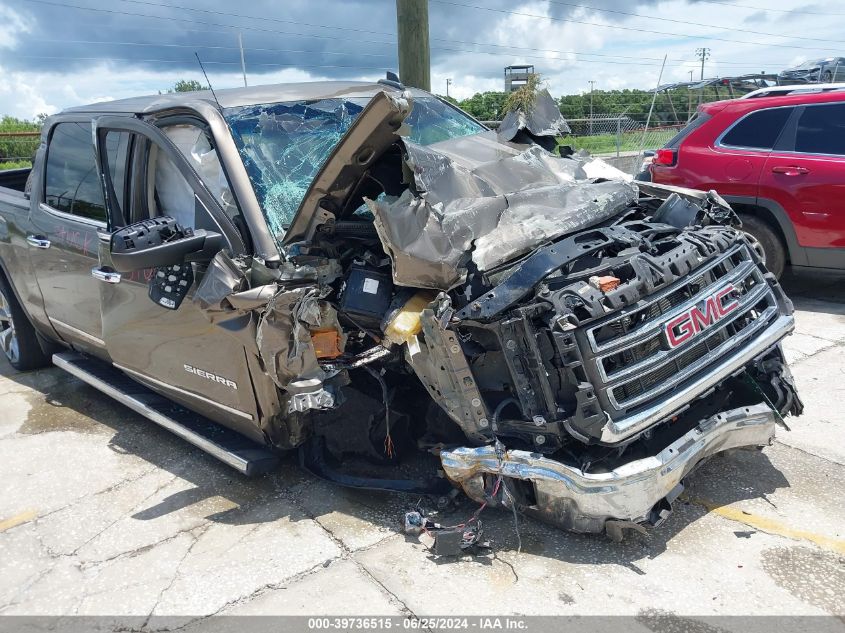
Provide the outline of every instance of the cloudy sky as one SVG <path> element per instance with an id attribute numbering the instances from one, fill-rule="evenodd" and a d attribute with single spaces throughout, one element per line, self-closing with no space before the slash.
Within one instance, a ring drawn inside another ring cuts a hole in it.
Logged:
<path id="1" fill-rule="evenodd" d="M 241 86 L 238 34 L 243 38 L 248 78 L 251 84 L 320 79 L 377 79 L 388 69 L 396 69 L 395 0 L 137 0 L 0 0 L 0 113 L 28 118 L 89 102 L 157 92 L 170 86 L 178 79 L 202 79 L 193 54 L 198 51 L 216 88 Z M 447 77 L 452 79 L 450 94 L 462 98 L 483 90 L 501 90 L 504 65 L 533 63 L 555 95 L 585 92 L 593 79 L 597 89 L 648 88 L 656 84 L 664 55 L 669 56 L 662 83 L 689 79 L 691 69 L 698 78 L 697 48 L 706 47 L 712 51 L 705 67 L 705 77 L 777 70 L 804 60 L 845 53 L 845 7 L 837 1 L 805 3 L 793 0 L 641 0 L 430 0 L 433 91 L 445 94 Z"/>

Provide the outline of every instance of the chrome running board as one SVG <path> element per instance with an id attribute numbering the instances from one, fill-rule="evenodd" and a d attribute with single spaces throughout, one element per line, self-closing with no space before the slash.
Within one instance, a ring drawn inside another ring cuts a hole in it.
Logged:
<path id="1" fill-rule="evenodd" d="M 239 471 L 248 476 L 265 473 L 275 468 L 279 461 L 278 456 L 267 448 L 233 431 L 183 407 L 152 391 L 106 363 L 74 352 L 61 352 L 53 355 L 52 361 L 55 365 L 136 412 Z"/>

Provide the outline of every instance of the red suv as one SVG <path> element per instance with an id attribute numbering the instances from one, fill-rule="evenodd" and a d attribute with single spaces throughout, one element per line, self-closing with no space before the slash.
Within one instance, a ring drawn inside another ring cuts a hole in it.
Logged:
<path id="1" fill-rule="evenodd" d="M 770 270 L 779 276 L 787 262 L 794 267 L 834 269 L 845 269 L 845 88 L 840 85 L 814 89 L 806 86 L 789 88 L 781 86 L 754 92 L 742 98 L 700 105 L 694 118 L 663 148 L 656 151 L 650 169 L 651 181 L 705 190 L 716 189 L 742 217 L 745 230 L 757 240 Z"/>

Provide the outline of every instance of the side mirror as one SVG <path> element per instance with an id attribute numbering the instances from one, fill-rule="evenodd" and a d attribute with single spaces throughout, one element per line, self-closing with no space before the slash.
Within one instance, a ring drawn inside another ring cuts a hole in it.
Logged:
<path id="1" fill-rule="evenodd" d="M 186 261 L 209 261 L 223 246 L 223 238 L 219 233 L 198 229 L 182 228 L 172 217 L 163 216 L 129 225 L 112 233 L 110 247 L 112 266 L 116 271 L 123 273 L 150 268 L 157 268 L 180 264 Z"/>

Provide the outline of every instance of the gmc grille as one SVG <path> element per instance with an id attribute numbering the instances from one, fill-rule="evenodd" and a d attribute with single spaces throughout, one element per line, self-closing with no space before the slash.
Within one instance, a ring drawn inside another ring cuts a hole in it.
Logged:
<path id="1" fill-rule="evenodd" d="M 774 293 L 753 259 L 746 244 L 737 245 L 714 261 L 672 286 L 579 331 L 578 338 L 587 371 L 600 403 L 611 419 L 619 420 L 644 407 L 650 407 L 669 397 L 676 388 L 705 377 L 710 365 L 748 346 L 778 315 L 778 304 Z M 674 348 L 670 347 L 665 332 L 667 322 L 694 306 L 701 305 L 707 297 L 728 285 L 734 285 L 737 308 L 705 328 L 692 338 Z"/>

